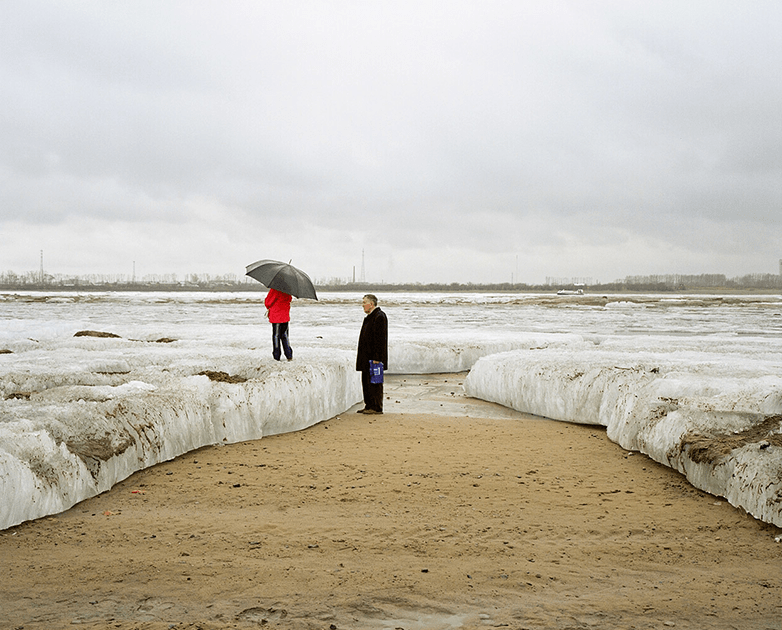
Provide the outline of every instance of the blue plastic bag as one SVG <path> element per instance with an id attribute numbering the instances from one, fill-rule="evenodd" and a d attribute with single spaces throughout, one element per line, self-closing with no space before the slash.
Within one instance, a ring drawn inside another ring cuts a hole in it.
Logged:
<path id="1" fill-rule="evenodd" d="M 370 383 L 375 384 L 379 384 L 383 383 L 383 363 L 378 361 L 371 360 L 369 361 L 370 367 Z"/>

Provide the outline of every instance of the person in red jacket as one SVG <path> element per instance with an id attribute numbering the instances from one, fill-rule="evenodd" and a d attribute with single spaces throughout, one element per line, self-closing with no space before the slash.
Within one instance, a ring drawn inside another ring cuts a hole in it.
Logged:
<path id="1" fill-rule="evenodd" d="M 267 316 L 272 326 L 272 339 L 273 347 L 272 354 L 275 360 L 279 361 L 281 358 L 281 346 L 288 361 L 291 361 L 293 357 L 293 351 L 289 344 L 288 332 L 290 317 L 290 304 L 293 296 L 271 288 L 266 297 L 264 303 L 267 309 Z"/>

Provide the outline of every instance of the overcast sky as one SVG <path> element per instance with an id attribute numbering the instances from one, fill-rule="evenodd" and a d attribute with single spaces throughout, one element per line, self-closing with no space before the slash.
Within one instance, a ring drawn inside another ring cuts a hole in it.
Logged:
<path id="1" fill-rule="evenodd" d="M 392 282 L 544 282 L 547 277 L 588 277 L 604 282 L 639 274 L 686 273 L 777 273 L 782 251 L 782 3 L 775 0 L 569 1 L 473 0 L 77 1 L 2 0 L 0 16 L 0 271 L 37 271 L 43 249 L 45 271 L 54 274 L 133 274 L 196 273 L 243 275 L 245 266 L 261 258 L 290 259 L 316 279 L 360 277 L 363 253 L 366 280 Z"/>

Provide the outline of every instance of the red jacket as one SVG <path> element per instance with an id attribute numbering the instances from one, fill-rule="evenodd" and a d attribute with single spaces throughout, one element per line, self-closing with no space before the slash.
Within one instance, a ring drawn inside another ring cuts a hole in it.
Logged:
<path id="1" fill-rule="evenodd" d="M 291 295 L 279 291 L 275 289 L 270 289 L 265 299 L 264 303 L 269 312 L 269 319 L 270 323 L 284 323 L 290 321 L 290 304 L 292 299 Z"/>

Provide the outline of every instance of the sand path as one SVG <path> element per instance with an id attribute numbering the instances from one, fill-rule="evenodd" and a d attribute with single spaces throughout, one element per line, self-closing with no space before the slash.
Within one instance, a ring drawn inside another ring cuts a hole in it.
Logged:
<path id="1" fill-rule="evenodd" d="M 531 417 L 463 396 L 462 375 L 388 376 L 386 414 L 368 417 L 351 411 L 301 432 L 235 445 L 204 448 L 132 476 L 109 491 L 61 514 L 0 531 L 0 628 L 215 629 L 219 628 L 420 629 L 495 628 L 541 629 L 610 628 L 782 629 L 782 543 L 775 541 L 781 532 L 690 486 L 680 474 L 609 442 L 603 430 Z"/>

